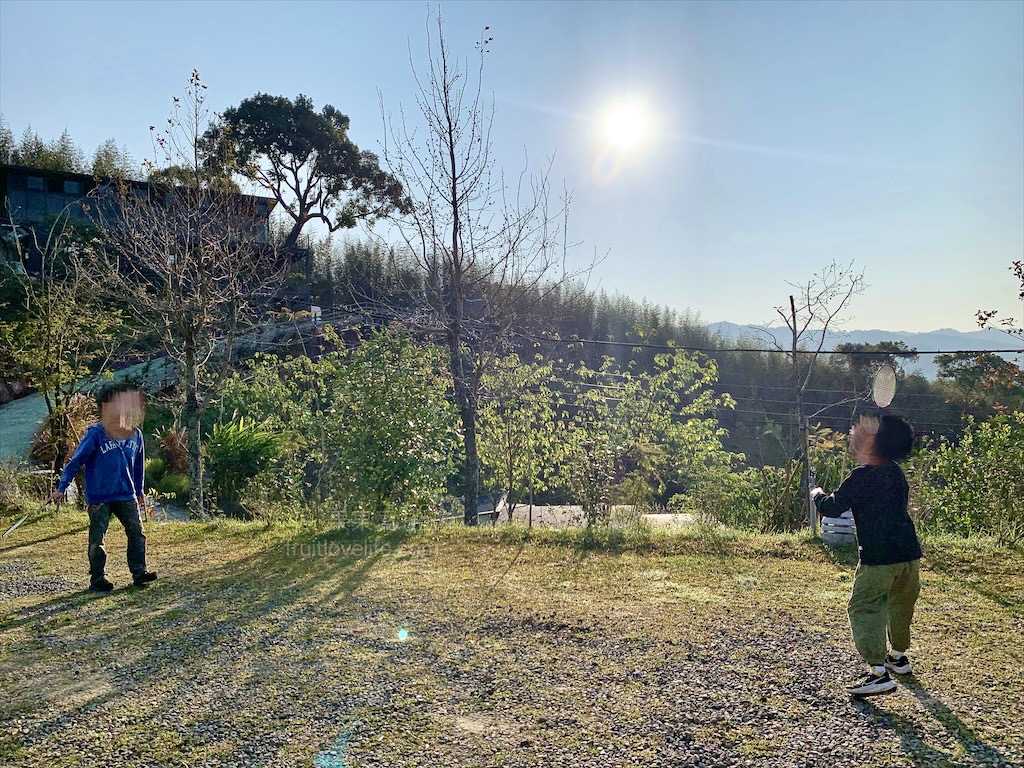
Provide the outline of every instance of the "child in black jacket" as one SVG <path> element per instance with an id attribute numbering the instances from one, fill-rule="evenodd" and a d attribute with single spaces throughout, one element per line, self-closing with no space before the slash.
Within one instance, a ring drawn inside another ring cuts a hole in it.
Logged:
<path id="1" fill-rule="evenodd" d="M 821 488 L 812 489 L 812 496 L 820 513 L 825 516 L 839 516 L 848 509 L 852 510 L 858 538 L 860 557 L 848 609 L 854 641 L 859 652 L 871 667 L 871 672 L 861 681 L 846 687 L 852 695 L 865 696 L 891 692 L 897 685 L 888 673 L 909 674 L 912 668 L 906 653 L 910 643 L 910 627 L 919 590 L 919 562 L 922 552 L 908 509 L 909 486 L 898 462 L 910 455 L 914 438 L 913 428 L 902 417 L 884 415 L 880 418 L 862 417 L 850 432 L 850 448 L 859 464 L 833 494 L 827 496 Z"/>

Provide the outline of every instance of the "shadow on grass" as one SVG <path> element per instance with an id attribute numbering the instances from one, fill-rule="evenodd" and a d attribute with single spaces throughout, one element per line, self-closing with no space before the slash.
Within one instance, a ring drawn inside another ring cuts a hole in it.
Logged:
<path id="1" fill-rule="evenodd" d="M 91 657 L 99 648 L 116 657 L 118 648 L 130 649 L 130 656 L 120 658 L 113 690 L 107 689 L 76 703 L 71 712 L 89 711 L 133 689 L 158 685 L 162 677 L 180 678 L 183 669 L 201 665 L 207 657 L 223 652 L 223 646 L 242 643 L 248 647 L 238 655 L 241 660 L 273 665 L 277 643 L 305 619 L 314 629 L 333 614 L 349 615 L 351 608 L 343 606 L 364 583 L 382 558 L 398 550 L 409 534 L 403 531 L 376 532 L 338 530 L 320 534 L 302 533 L 290 540 L 275 543 L 242 558 L 206 569 L 201 567 L 143 589 L 127 588 L 102 596 L 85 593 L 66 594 L 12 611 L 0 624 L 2 632 L 29 624 L 27 637 L 4 638 L 5 654 L 45 668 L 58 661 L 73 676 L 76 656 Z M 70 713 L 57 711 L 33 723 L 29 740 L 57 738 Z M 62 613 L 63 657 L 38 658 L 40 640 L 49 643 L 54 624 L 50 619 Z M 146 704 L 155 711 L 187 707 L 188 690 L 171 690 Z M 316 602 L 306 599 L 310 592 L 318 597 Z M 300 633 L 299 645 L 309 642 Z"/>
<path id="2" fill-rule="evenodd" d="M 858 565 L 859 559 L 859 550 L 857 544 L 844 544 L 830 545 L 818 539 L 816 542 L 816 546 L 829 562 L 849 568 L 854 568 Z"/>
<path id="3" fill-rule="evenodd" d="M 916 697 L 926 712 L 942 725 L 950 735 L 958 741 L 973 761 L 994 765 L 1012 765 L 1011 761 L 997 749 L 986 742 L 965 724 L 946 704 L 926 690 L 919 682 L 911 678 L 901 681 L 903 686 Z M 954 757 L 927 744 L 928 736 L 917 723 L 907 717 L 882 709 L 870 700 L 857 701 L 855 705 L 883 727 L 891 729 L 900 739 L 903 749 L 917 766 L 951 766 L 961 764 Z"/>
<path id="4" fill-rule="evenodd" d="M 75 610 L 93 600 L 101 599 L 106 596 L 84 590 L 60 594 L 48 600 L 43 601 L 15 610 L 4 616 L 0 616 L 0 631 L 8 631 L 27 624 L 46 622 L 62 613 Z"/>
<path id="5" fill-rule="evenodd" d="M 88 530 L 88 523 L 79 527 L 64 530 L 54 534 L 40 538 L 28 541 L 15 542 L 7 543 L 6 541 L 0 549 L 0 553 L 4 553 L 47 542 L 53 541 L 68 536 L 84 532 Z M 18 531 L 23 531 L 35 521 L 30 519 L 19 528 Z"/>

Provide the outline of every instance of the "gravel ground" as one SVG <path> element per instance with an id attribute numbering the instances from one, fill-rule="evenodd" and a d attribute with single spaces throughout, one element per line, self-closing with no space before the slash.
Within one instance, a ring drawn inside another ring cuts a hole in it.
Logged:
<path id="1" fill-rule="evenodd" d="M 35 575 L 38 569 L 36 563 L 31 561 L 0 562 L 0 600 L 7 602 L 19 598 L 37 595 L 49 595 L 65 593 L 75 589 L 75 583 L 65 576 L 56 575 L 44 576 Z"/>
<path id="2" fill-rule="evenodd" d="M 141 768 L 152 766 L 581 766 L 1006 766 L 1024 764 L 1022 676 L 1019 609 L 1006 610 L 961 579 L 926 570 L 914 674 L 892 695 L 858 703 L 843 693 L 842 682 L 861 671 L 848 639 L 842 598 L 849 586 L 849 566 L 816 554 L 789 558 L 712 550 L 672 556 L 580 552 L 561 547 L 440 536 L 255 541 L 234 529 L 195 536 L 196 526 L 170 525 L 150 530 L 151 551 L 158 553 L 162 580 L 149 589 L 122 588 L 102 598 L 72 590 L 73 565 L 28 546 L 0 551 L 0 762 L 21 767 L 98 766 Z M 988 649 L 985 668 L 963 666 L 960 645 L 980 640 Z M 78 553 L 71 535 L 46 541 Z M 111 535 L 111 557 L 124 542 Z"/>

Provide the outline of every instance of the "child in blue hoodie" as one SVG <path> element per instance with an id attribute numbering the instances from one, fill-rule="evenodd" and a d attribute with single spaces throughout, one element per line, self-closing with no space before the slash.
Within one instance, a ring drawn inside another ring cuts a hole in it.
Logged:
<path id="1" fill-rule="evenodd" d="M 115 586 L 106 578 L 105 569 L 106 562 L 105 537 L 111 514 L 117 517 L 127 532 L 127 562 L 135 585 L 142 586 L 157 579 L 157 574 L 146 568 L 146 540 L 142 523 L 142 511 L 144 507 L 144 452 L 143 437 L 140 427 L 142 416 L 142 392 L 136 387 L 125 382 L 105 386 L 96 397 L 100 413 L 100 422 L 90 427 L 63 471 L 59 485 L 49 500 L 58 503 L 63 501 L 66 490 L 80 469 L 84 467 L 86 500 L 88 505 L 89 523 L 88 552 L 91 591 L 108 592 Z"/>

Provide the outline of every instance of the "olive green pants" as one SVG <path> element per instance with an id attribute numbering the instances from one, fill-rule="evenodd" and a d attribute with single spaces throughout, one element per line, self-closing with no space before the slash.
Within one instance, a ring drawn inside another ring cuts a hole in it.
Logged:
<path id="1" fill-rule="evenodd" d="M 883 665 L 887 652 L 887 641 L 894 651 L 905 652 L 910 646 L 910 630 L 915 604 L 920 591 L 919 572 L 919 560 L 880 566 L 858 565 L 848 608 L 852 633 L 857 650 L 870 665 Z"/>

